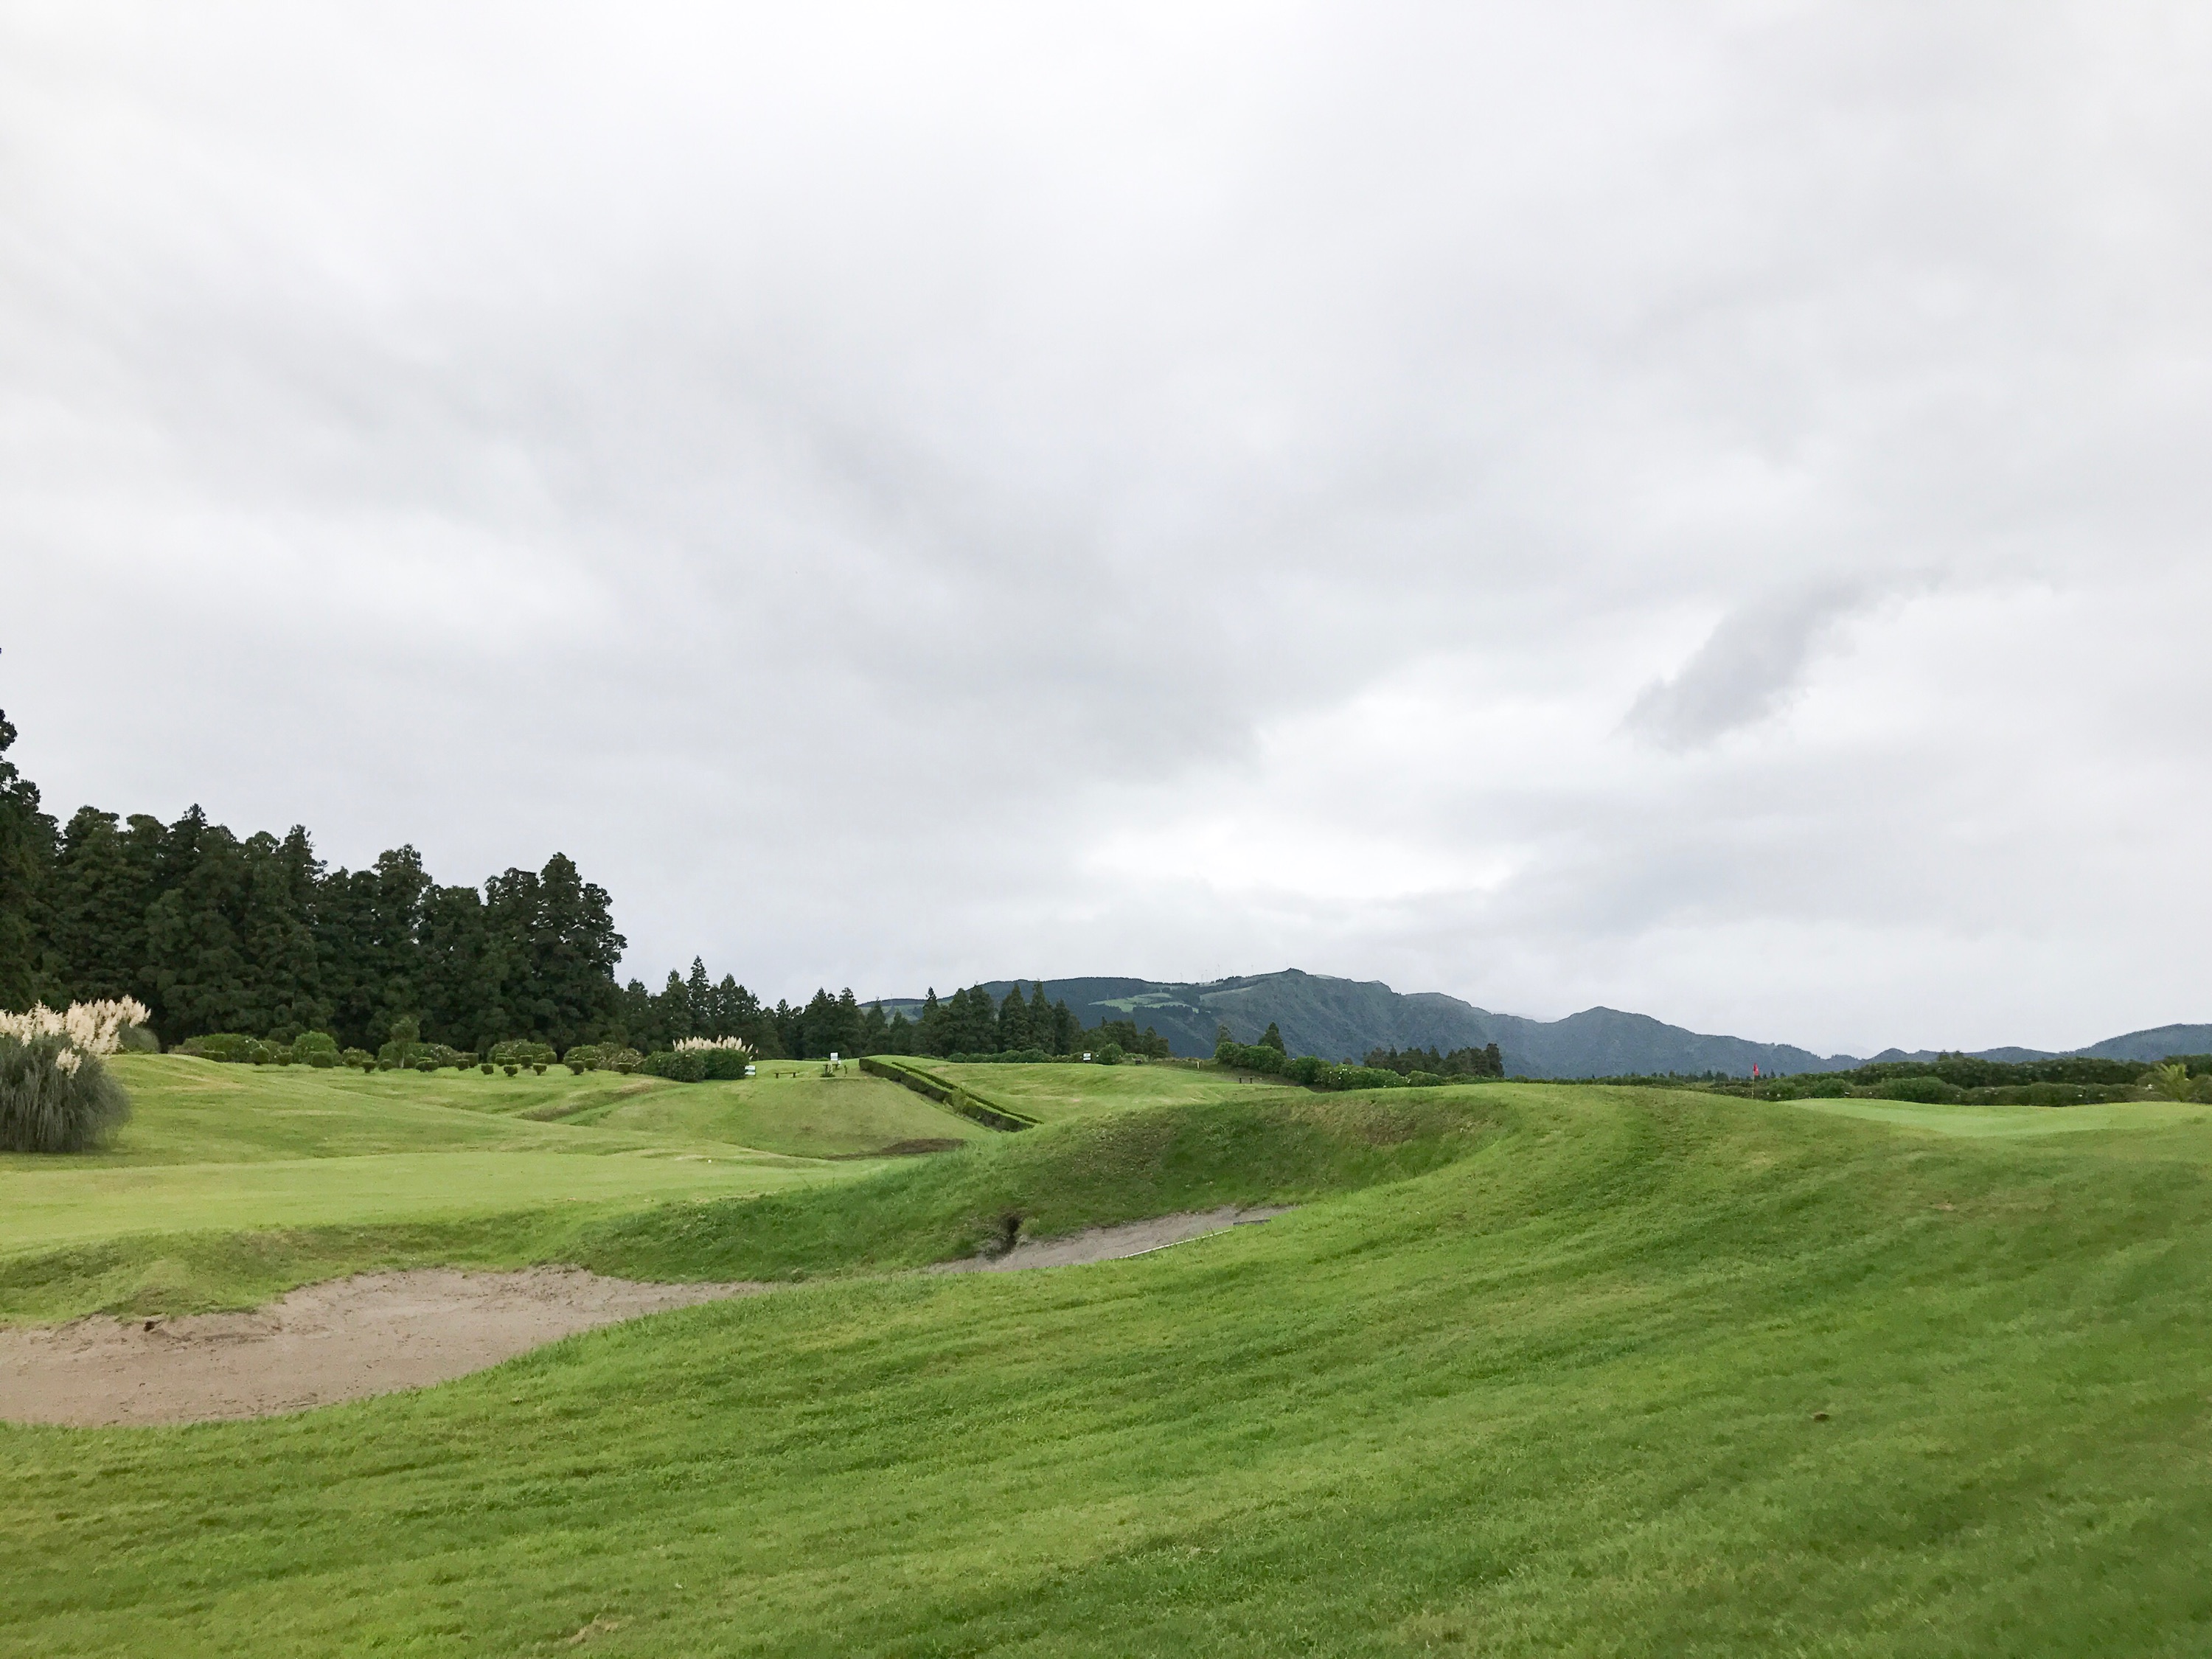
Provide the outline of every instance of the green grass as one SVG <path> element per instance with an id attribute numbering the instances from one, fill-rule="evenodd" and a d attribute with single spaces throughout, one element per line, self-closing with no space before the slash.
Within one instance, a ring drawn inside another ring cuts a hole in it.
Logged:
<path id="1" fill-rule="evenodd" d="M 2041 1135 L 2115 1128 L 2143 1129 L 2185 1125 L 2212 1125 L 2212 1108 L 2201 1103 L 2154 1101 L 2094 1103 L 2063 1108 L 2024 1106 L 1928 1104 L 1851 1098 L 1796 1102 L 1806 1109 L 1968 1137 Z"/>
<path id="2" fill-rule="evenodd" d="M 675 1274 L 801 1254 L 823 1273 L 924 1255 L 1010 1200 L 1059 1224 L 1216 1194 L 1304 1196 L 1294 1215 L 1120 1264 L 1002 1276 L 836 1279 L 599 1331 L 440 1389 L 261 1423 L 136 1431 L 0 1430 L 1 1654 L 551 1654 L 667 1655 L 1472 1655 L 2196 1656 L 2212 1649 L 2212 1404 L 2203 1318 L 2212 1232 L 2212 1127 L 2153 1109 L 2062 1134 L 1960 1134 L 1694 1094 L 1495 1085 L 1272 1103 L 1252 1097 L 1077 1120 L 757 1205 L 592 1215 L 571 1242 Z"/>
<path id="3" fill-rule="evenodd" d="M 775 1076 L 737 1084 L 688 1085 L 604 1074 L 384 1073 L 228 1066 L 179 1056 L 125 1056 L 111 1062 L 134 1096 L 134 1115 L 108 1150 L 67 1158 L 0 1155 L 0 1320 L 51 1320 L 100 1310 L 146 1315 L 246 1305 L 311 1279 L 369 1268 L 445 1261 L 490 1265 L 565 1259 L 583 1222 L 665 1204 L 860 1178 L 875 1165 L 853 1158 L 905 1139 L 965 1139 L 976 1130 L 908 1091 L 856 1077 Z"/>
<path id="4" fill-rule="evenodd" d="M 1044 1123 L 1136 1106 L 1181 1105 L 1228 1100 L 1312 1098 L 1310 1091 L 1299 1088 L 1246 1081 L 1228 1073 L 1176 1066 L 1069 1064 L 1011 1065 L 985 1064 L 957 1065 L 938 1060 L 908 1061 L 924 1066 L 984 1097 Z"/>
<path id="5" fill-rule="evenodd" d="M 914 1091 L 851 1068 L 826 1079 L 814 1072 L 783 1069 L 744 1081 L 669 1086 L 643 1096 L 587 1105 L 563 1121 L 667 1138 L 714 1140 L 803 1158 L 849 1158 L 914 1141 L 968 1141 L 987 1138 L 992 1132 L 931 1103 Z"/>

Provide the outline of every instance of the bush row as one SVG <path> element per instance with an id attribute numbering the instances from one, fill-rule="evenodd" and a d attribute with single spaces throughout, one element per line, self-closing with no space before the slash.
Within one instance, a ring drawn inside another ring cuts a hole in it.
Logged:
<path id="1" fill-rule="evenodd" d="M 1313 1055 L 1291 1057 L 1268 1043 L 1244 1045 L 1224 1040 L 1217 1046 L 1214 1059 L 1221 1066 L 1283 1078 L 1285 1081 L 1326 1091 L 1358 1090 L 1413 1086 L 1433 1086 L 1456 1079 L 1419 1070 L 1403 1073 L 1376 1066 L 1333 1063 Z"/>

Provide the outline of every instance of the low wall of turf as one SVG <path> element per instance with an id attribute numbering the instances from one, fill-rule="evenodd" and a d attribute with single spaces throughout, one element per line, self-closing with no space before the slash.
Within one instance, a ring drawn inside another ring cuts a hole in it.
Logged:
<path id="1" fill-rule="evenodd" d="M 863 1073 L 887 1079 L 918 1092 L 965 1117 L 994 1129 L 1011 1132 L 1036 1127 L 1038 1120 L 1001 1105 L 961 1085 L 921 1067 L 885 1057 L 868 1056 L 859 1060 Z"/>

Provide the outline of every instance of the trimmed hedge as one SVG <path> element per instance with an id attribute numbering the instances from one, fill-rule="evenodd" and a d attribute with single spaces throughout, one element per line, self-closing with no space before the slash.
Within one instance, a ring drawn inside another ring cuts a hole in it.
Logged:
<path id="1" fill-rule="evenodd" d="M 1035 1127 L 1038 1121 L 994 1102 L 962 1085 L 936 1074 L 921 1066 L 891 1058 L 868 1056 L 859 1060 L 862 1073 L 900 1084 L 975 1121 L 993 1128 L 1011 1132 Z"/>

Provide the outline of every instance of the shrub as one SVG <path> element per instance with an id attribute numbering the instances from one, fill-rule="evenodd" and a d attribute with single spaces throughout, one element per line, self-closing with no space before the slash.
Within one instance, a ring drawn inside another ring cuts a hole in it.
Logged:
<path id="1" fill-rule="evenodd" d="M 597 1046 L 579 1044 L 571 1047 L 562 1057 L 562 1061 L 576 1076 L 595 1068 L 600 1064 L 600 1050 Z"/>
<path id="2" fill-rule="evenodd" d="M 1881 1084 L 1875 1091 L 1876 1097 L 1888 1100 L 1921 1103 L 1943 1103 L 1958 1101 L 1961 1091 L 1936 1076 L 1923 1075 L 1893 1078 Z"/>
<path id="3" fill-rule="evenodd" d="M 494 1074 L 496 1069 L 493 1062 L 487 1060 L 480 1062 L 480 1069 L 483 1074 L 489 1076 Z"/>
<path id="4" fill-rule="evenodd" d="M 253 1049 L 262 1046 L 258 1039 L 240 1033 L 211 1033 L 189 1038 L 176 1046 L 175 1052 L 196 1057 L 227 1063 L 249 1063 Z"/>
<path id="5" fill-rule="evenodd" d="M 311 1030 L 302 1032 L 295 1038 L 290 1045 L 296 1057 L 305 1061 L 310 1054 L 318 1051 L 327 1051 L 336 1055 L 339 1046 L 335 1038 L 327 1033 Z"/>
<path id="6" fill-rule="evenodd" d="M 629 1074 L 637 1072 L 644 1063 L 644 1057 L 638 1050 L 624 1047 L 603 1051 L 602 1065 L 620 1073 Z"/>
<path id="7" fill-rule="evenodd" d="M 82 1051 L 58 1032 L 25 1037 L 0 1034 L 0 1151 L 23 1152 L 76 1152 L 90 1148 L 129 1115 L 129 1097 L 95 1054 Z"/>
<path id="8" fill-rule="evenodd" d="M 161 1044 L 157 1036 L 149 1027 L 143 1024 L 133 1024 L 121 1029 L 118 1034 L 117 1048 L 119 1052 L 149 1053 L 157 1054 L 161 1052 Z"/>
<path id="9" fill-rule="evenodd" d="M 501 1067 L 507 1076 L 513 1078 L 518 1074 L 520 1068 L 518 1065 L 509 1061 Z"/>
<path id="10" fill-rule="evenodd" d="M 704 1080 L 738 1080 L 744 1078 L 746 1066 L 753 1061 L 750 1050 L 719 1047 L 702 1052 Z"/>
<path id="11" fill-rule="evenodd" d="M 657 1051 L 645 1059 L 643 1067 L 647 1074 L 681 1082 L 694 1083 L 706 1080 L 706 1055 L 697 1049 Z"/>
<path id="12" fill-rule="evenodd" d="M 2192 1097 L 2192 1085 L 2186 1062 L 2175 1061 L 2156 1066 L 2142 1074 L 2138 1083 L 2162 1098 L 2177 1102 L 2189 1101 Z"/>
<path id="13" fill-rule="evenodd" d="M 1124 1058 L 1123 1051 L 1118 1043 L 1109 1042 L 1096 1052 L 1095 1057 L 1097 1063 L 1109 1066 L 1120 1064 Z"/>
<path id="14" fill-rule="evenodd" d="M 555 1063 L 558 1056 L 551 1045 L 527 1040 L 512 1040 L 494 1044 L 487 1055 L 495 1064 L 522 1066 Z"/>
<path id="15" fill-rule="evenodd" d="M 426 1074 L 434 1073 L 438 1068 L 437 1063 L 433 1058 L 424 1057 L 413 1061 L 413 1069 Z"/>
<path id="16" fill-rule="evenodd" d="M 339 1055 L 339 1063 L 349 1067 L 359 1066 L 366 1068 L 373 1066 L 374 1057 L 366 1051 L 356 1048 L 348 1048 Z"/>

